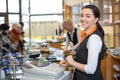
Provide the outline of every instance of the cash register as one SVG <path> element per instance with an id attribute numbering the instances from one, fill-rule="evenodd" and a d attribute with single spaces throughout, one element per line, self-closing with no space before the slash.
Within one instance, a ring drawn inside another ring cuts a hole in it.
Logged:
<path id="1" fill-rule="evenodd" d="M 37 59 L 39 60 L 31 61 L 25 61 L 22 66 L 23 71 L 24 75 L 22 79 L 20 80 L 70 80 L 70 72 L 69 71 L 65 71 L 65 68 L 61 66 L 60 66 L 56 63 L 49 63 L 46 59 L 42 58 Z"/>

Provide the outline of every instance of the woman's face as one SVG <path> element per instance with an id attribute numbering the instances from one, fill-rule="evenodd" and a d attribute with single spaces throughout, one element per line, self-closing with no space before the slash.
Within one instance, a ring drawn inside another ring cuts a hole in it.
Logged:
<path id="1" fill-rule="evenodd" d="M 20 32 L 20 26 L 19 25 L 15 25 L 17 26 L 13 27 L 16 31 Z"/>
<path id="2" fill-rule="evenodd" d="M 82 9 L 82 11 L 80 21 L 83 28 L 88 29 L 94 26 L 98 20 L 99 19 L 94 17 L 96 16 L 94 16 L 92 10 L 88 8 L 86 8 Z"/>

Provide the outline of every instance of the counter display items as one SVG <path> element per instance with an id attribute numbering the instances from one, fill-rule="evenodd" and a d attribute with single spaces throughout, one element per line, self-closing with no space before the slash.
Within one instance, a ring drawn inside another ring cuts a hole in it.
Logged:
<path id="1" fill-rule="evenodd" d="M 0 68 L 2 69 L 1 72 L 1 79 L 6 80 L 12 79 L 16 80 L 20 79 L 18 80 L 70 80 L 70 71 L 65 71 L 65 68 L 61 66 L 57 63 L 55 63 L 61 60 L 65 58 L 64 57 L 63 50 L 57 49 L 58 48 L 46 47 L 47 48 L 50 50 L 47 52 L 42 52 L 41 50 L 45 51 L 44 50 L 44 48 L 40 46 L 38 49 L 38 47 L 34 47 L 33 49 L 33 47 L 29 48 L 31 50 L 27 50 L 30 52 L 28 52 L 26 57 L 20 57 L 19 53 L 17 52 L 13 54 L 14 53 L 10 53 L 6 54 L 8 57 L 7 62 L 8 60 L 7 64 L 8 63 L 6 68 Z M 36 49 L 38 50 L 35 50 Z"/>

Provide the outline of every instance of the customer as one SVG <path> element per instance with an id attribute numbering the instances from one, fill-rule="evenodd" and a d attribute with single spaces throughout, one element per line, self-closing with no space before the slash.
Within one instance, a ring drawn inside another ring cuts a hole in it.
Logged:
<path id="1" fill-rule="evenodd" d="M 22 47 L 23 42 L 24 38 L 23 40 L 23 35 L 21 33 L 21 25 L 18 23 L 16 23 L 12 25 L 12 29 L 9 33 L 11 37 L 10 39 L 13 44 L 14 42 L 17 46 L 16 49 L 17 47 L 17 52 L 18 52 L 22 53 L 23 49 L 23 45 Z"/>
<path id="2" fill-rule="evenodd" d="M 82 32 L 81 30 L 80 37 L 81 38 L 79 44 L 79 45 L 76 50 L 76 60 L 73 59 L 71 55 L 66 57 L 66 61 L 62 61 L 61 60 L 60 65 L 65 66 L 71 65 L 71 66 L 75 67 L 74 78 L 73 80 L 103 80 L 102 74 L 101 71 L 101 62 L 104 52 L 104 41 L 103 43 L 104 36 L 104 32 L 101 26 L 98 21 L 99 21 L 100 17 L 100 12 L 98 8 L 96 6 L 92 5 L 87 5 L 82 8 L 81 19 L 80 17 L 81 25 L 82 25 L 84 29 L 85 28 Z"/>
<path id="3" fill-rule="evenodd" d="M 62 25 L 63 25 L 63 29 L 65 29 L 67 31 L 67 34 L 66 34 L 66 45 L 65 45 L 65 52 L 66 52 L 70 50 L 68 49 L 69 44 L 71 44 L 72 48 L 71 48 L 72 50 L 76 49 L 77 45 L 76 45 L 80 41 L 80 30 L 78 28 L 76 28 L 73 26 L 73 23 L 71 19 L 68 19 L 64 21 Z M 72 43 L 72 44 L 71 43 Z"/>

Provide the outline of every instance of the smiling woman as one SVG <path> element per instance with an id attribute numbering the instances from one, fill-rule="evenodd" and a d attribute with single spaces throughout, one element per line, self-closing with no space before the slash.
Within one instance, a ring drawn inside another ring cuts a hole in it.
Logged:
<path id="1" fill-rule="evenodd" d="M 71 66 L 75 67 L 74 78 L 73 80 L 103 80 L 102 74 L 101 71 L 101 66 L 100 68 L 101 61 L 103 57 L 104 53 L 104 40 L 103 42 L 104 36 L 104 32 L 101 26 L 98 21 L 99 21 L 100 16 L 100 12 L 98 8 L 94 5 L 87 5 L 82 8 L 81 19 L 80 21 L 82 25 L 85 29 L 84 30 L 80 32 L 80 42 L 78 42 L 78 46 L 76 50 L 76 57 L 75 61 L 71 55 L 66 57 L 65 60 L 66 61 L 61 61 L 60 64 L 62 66 L 67 66 L 71 65 Z M 83 33 L 85 32 L 85 33 L 83 36 L 82 33 Z"/>

